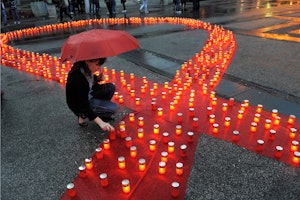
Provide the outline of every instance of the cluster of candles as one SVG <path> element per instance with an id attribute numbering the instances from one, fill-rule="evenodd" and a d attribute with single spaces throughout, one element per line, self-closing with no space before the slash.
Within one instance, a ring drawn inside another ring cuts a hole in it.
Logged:
<path id="1" fill-rule="evenodd" d="M 145 140 L 144 136 L 139 136 L 143 131 L 143 126 L 138 125 L 139 127 L 138 131 L 137 136 L 133 136 L 122 135 L 126 127 L 125 121 L 120 121 L 118 125 L 119 131 L 111 132 L 109 133 L 109 137 L 103 140 L 103 143 L 99 147 L 95 149 L 95 153 L 93 158 L 89 158 L 85 159 L 84 165 L 79 166 L 79 177 L 84 178 L 88 176 L 87 170 L 93 170 L 95 163 L 104 158 L 105 151 L 110 151 L 112 141 L 117 140 L 119 136 L 122 139 L 124 144 L 129 151 L 130 158 L 137 158 L 137 146 L 135 146 L 133 138 L 136 138 L 136 140 Z M 175 159 L 169 155 L 176 155 L 176 150 L 180 152 L 179 154 L 181 158 L 185 158 L 187 155 L 187 151 L 188 145 L 182 144 L 179 148 L 175 148 L 175 142 L 171 140 L 171 135 L 166 132 L 161 134 L 163 136 L 162 143 L 166 145 L 167 150 L 160 153 L 160 158 L 157 164 L 158 169 L 157 170 L 157 175 L 164 175 L 167 173 L 168 165 L 168 160 Z M 138 152 L 141 154 L 149 155 L 149 153 L 154 152 L 158 150 L 159 141 L 154 139 L 150 139 L 148 143 L 148 147 L 149 151 Z M 147 163 L 145 158 L 140 158 L 136 160 L 137 170 L 145 173 L 151 166 L 147 167 L 148 163 Z M 120 185 L 124 194 L 129 194 L 131 191 L 130 178 L 125 178 L 121 181 Z M 177 197 L 180 193 L 180 183 L 177 181 L 173 181 L 170 186 L 171 188 L 170 193 L 172 197 Z M 101 172 L 99 175 L 100 183 L 103 188 L 109 187 L 109 178 L 108 173 Z M 183 175 L 184 171 L 184 163 L 176 160 L 175 165 L 175 174 L 179 177 Z M 125 156 L 118 156 L 117 158 L 118 168 L 122 170 L 127 169 Z M 76 191 L 74 183 L 69 183 L 67 186 L 68 195 L 72 197 L 76 196 Z M 187 132 L 187 143 L 191 144 L 193 141 L 194 132 Z M 154 123 L 152 134 L 156 136 L 160 134 L 159 132 L 159 125 Z M 129 124 L 128 126 L 132 127 L 136 117 L 134 113 L 130 113 Z M 181 136 L 182 133 L 180 125 L 176 125 L 176 136 Z M 147 162 L 153 166 L 152 161 Z M 140 121 L 144 117 L 139 117 L 138 117 Z M 148 137 L 151 134 L 147 133 Z"/>
<path id="2" fill-rule="evenodd" d="M 129 150 L 129 155 L 132 159 L 137 157 L 138 146 L 134 145 L 134 140 L 146 140 L 144 126 L 147 122 L 175 116 L 169 119 L 176 123 L 174 133 L 162 132 L 161 128 L 164 124 L 157 123 L 153 124 L 153 134 L 158 138 L 148 140 L 149 153 L 158 151 L 158 145 L 161 141 L 168 148 L 160 154 L 160 160 L 156 165 L 142 157 L 137 159 L 138 171 L 145 172 L 151 167 L 157 167 L 158 175 L 163 175 L 167 173 L 168 154 L 174 154 L 177 136 L 183 135 L 183 127 L 188 120 L 190 131 L 185 134 L 186 142 L 191 143 L 194 139 L 194 132 L 198 132 L 208 125 L 212 134 L 218 136 L 220 132 L 233 129 L 230 141 L 238 143 L 243 132 L 255 134 L 261 131 L 262 123 L 265 131 L 269 134 L 268 141 L 276 141 L 277 135 L 283 131 L 277 128 L 287 124 L 284 130 L 288 129 L 289 144 L 275 146 L 273 156 L 280 161 L 283 151 L 288 149 L 293 155 L 290 160 L 283 160 L 288 163 L 300 164 L 300 157 L 298 137 L 296 125 L 296 117 L 291 114 L 285 123 L 278 114 L 278 110 L 273 109 L 270 118 L 265 119 L 262 105 L 257 105 L 248 130 L 244 130 L 246 126 L 242 126 L 243 130 L 238 129 L 243 121 L 249 118 L 249 100 L 242 102 L 237 112 L 233 112 L 233 107 L 237 104 L 233 98 L 221 104 L 217 98 L 214 91 L 231 60 L 236 48 L 236 41 L 231 31 L 225 30 L 221 27 L 197 20 L 181 18 L 123 18 L 82 20 L 68 23 L 51 25 L 1 34 L 1 64 L 7 66 L 49 79 L 57 81 L 62 84 L 66 82 L 67 74 L 71 67 L 71 63 L 62 64 L 59 58 L 53 57 L 46 54 L 41 55 L 37 53 L 16 49 L 7 45 L 9 41 L 52 34 L 80 31 L 93 27 L 115 24 L 129 24 L 133 25 L 166 23 L 173 24 L 181 24 L 193 29 L 203 29 L 209 32 L 208 38 L 202 50 L 191 59 L 181 65 L 181 69 L 177 71 L 172 82 L 166 82 L 162 85 L 148 81 L 146 77 L 140 79 L 135 77 L 133 73 L 128 75 L 121 71 L 117 73 L 115 69 L 109 70 L 104 68 L 105 81 L 118 83 L 119 91 L 115 93 L 115 101 L 121 104 L 144 112 L 155 113 L 154 119 L 144 116 L 136 116 L 132 113 L 128 115 L 128 121 L 132 124 L 136 122 L 137 135 L 127 135 L 124 120 L 119 123 L 119 136 Z M 97 159 L 103 159 L 103 152 L 111 149 L 111 141 L 118 139 L 116 133 L 111 133 L 108 138 L 103 141 L 102 146 L 96 149 L 94 158 L 85 159 L 85 164 L 79 167 L 79 176 L 83 178 L 87 176 L 86 170 L 92 170 Z M 257 139 L 255 151 L 263 155 L 266 141 L 266 137 Z M 124 178 L 121 182 L 123 193 L 130 194 L 132 181 L 128 178 Z M 109 173 L 99 173 L 100 184 L 105 188 L 109 186 Z M 175 197 L 179 195 L 180 182 L 174 181 L 171 184 L 171 195 Z M 118 156 L 116 161 L 120 170 L 126 168 L 126 156 Z M 176 162 L 175 173 L 180 177 L 183 173 L 184 162 Z M 69 196 L 76 196 L 75 183 L 69 183 L 67 187 Z M 179 150 L 179 158 L 187 155 L 187 144 L 181 144 Z M 206 108 L 207 114 L 204 121 L 197 111 L 201 107 Z M 145 99 L 151 99 L 150 105 L 146 105 Z M 199 103 L 201 98 L 206 101 Z M 133 124 L 130 128 L 136 128 Z"/>

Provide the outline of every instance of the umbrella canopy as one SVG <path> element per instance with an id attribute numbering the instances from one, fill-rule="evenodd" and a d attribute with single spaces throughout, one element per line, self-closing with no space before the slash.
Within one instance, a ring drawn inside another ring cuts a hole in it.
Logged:
<path id="1" fill-rule="evenodd" d="M 97 29 L 93 29 L 81 33 L 70 36 L 64 43 L 61 49 L 61 58 L 62 62 L 70 61 L 70 62 L 74 63 L 78 61 L 88 60 L 93 59 L 115 56 L 122 53 L 136 49 L 140 47 L 138 40 L 128 33 L 124 31 L 118 30 Z"/>

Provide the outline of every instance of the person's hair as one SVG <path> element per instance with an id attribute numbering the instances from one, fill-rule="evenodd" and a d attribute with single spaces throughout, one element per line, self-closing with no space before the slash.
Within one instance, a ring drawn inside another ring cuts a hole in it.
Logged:
<path id="1" fill-rule="evenodd" d="M 81 67 L 83 68 L 85 73 L 90 76 L 91 72 L 88 67 L 86 63 L 84 62 L 86 61 L 77 61 L 79 62 L 75 62 L 72 67 L 70 72 L 72 72 Z M 99 64 L 102 65 L 104 64 L 107 59 L 108 58 L 101 58 L 97 59 L 92 59 L 88 61 L 94 62 L 99 61 Z"/>

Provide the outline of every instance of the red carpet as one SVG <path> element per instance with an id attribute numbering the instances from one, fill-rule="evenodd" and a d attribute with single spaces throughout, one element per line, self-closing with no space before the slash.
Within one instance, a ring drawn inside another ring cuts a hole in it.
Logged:
<path id="1" fill-rule="evenodd" d="M 95 153 L 92 158 L 93 168 L 87 171 L 87 177 L 79 176 L 73 180 L 76 193 L 75 197 L 70 197 L 67 190 L 62 196 L 61 200 L 72 199 L 160 199 L 172 199 L 171 185 L 173 181 L 179 183 L 179 193 L 177 199 L 184 199 L 187 182 L 193 162 L 193 158 L 198 139 L 201 134 L 207 134 L 220 139 L 225 140 L 263 155 L 299 168 L 299 164 L 292 160 L 295 150 L 291 150 L 292 141 L 299 141 L 299 134 L 290 134 L 290 130 L 300 130 L 299 120 L 288 124 L 288 116 L 277 114 L 265 111 L 258 112 L 255 106 L 248 106 L 246 101 L 241 103 L 214 97 L 213 92 L 231 61 L 236 48 L 236 42 L 232 33 L 220 27 L 194 20 L 171 18 L 165 18 L 164 23 L 180 23 L 195 28 L 201 28 L 208 31 L 208 39 L 204 47 L 190 60 L 183 64 L 171 83 L 163 84 L 156 84 L 145 79 L 136 77 L 131 79 L 129 75 L 123 75 L 117 72 L 114 76 L 111 70 L 106 72 L 110 80 L 115 83 L 118 89 L 118 96 L 116 95 L 114 101 L 135 110 L 133 123 L 128 116 L 123 120 L 125 128 L 116 127 L 116 132 L 110 135 L 110 149 L 104 149 L 103 144 L 99 146 L 103 148 L 103 158 L 97 158 Z M 158 167 L 161 160 L 161 153 L 168 150 L 168 141 L 174 142 L 174 152 L 168 154 L 168 160 L 166 164 L 166 174 L 158 174 Z M 130 192 L 126 194 L 122 191 L 122 182 L 126 178 L 130 183 Z M 101 186 L 99 175 L 106 172 L 108 184 L 105 188 Z M 139 171 L 138 162 L 141 157 L 146 160 L 146 168 L 144 172 Z M 176 175 L 176 162 L 183 162 L 183 175 Z M 126 165 L 125 169 L 118 169 L 118 159 L 122 155 L 125 159 Z M 257 113 L 261 114 L 256 124 L 256 130 L 251 132 L 250 128 Z M 137 154 L 135 158 L 131 158 L 129 146 L 136 146 Z M 149 140 L 156 140 L 156 148 L 153 152 L 149 150 Z M 144 20 L 146 24 L 161 23 L 159 19 L 152 18 Z M 139 128 L 143 128 L 144 137 L 139 139 L 137 135 Z M 184 157 L 180 146 L 187 145 L 186 154 Z M 4 61 L 4 65 L 16 67 L 16 63 L 11 64 L 11 61 Z M 265 124 L 266 118 L 271 121 L 270 128 L 266 129 Z M 64 78 L 61 74 L 56 76 L 58 81 L 64 83 Z M 210 114 L 215 114 L 215 121 L 210 123 Z M 265 142 L 257 150 L 257 140 Z M 225 119 L 230 119 L 230 126 L 224 126 Z M 143 118 L 144 126 L 139 126 L 139 117 Z M 188 135 L 191 131 L 194 135 L 192 143 Z M 159 126 L 158 134 L 154 133 L 154 126 Z M 243 110 L 242 118 L 238 120 L 238 113 Z M 126 143 L 126 137 L 131 137 L 131 144 Z M 162 136 L 166 131 L 169 135 L 167 139 Z M 136 98 L 140 98 L 140 105 L 136 105 Z M 178 113 L 182 114 L 182 121 L 178 119 Z M 238 131 L 240 135 L 234 136 L 233 131 Z M 280 121 L 277 126 L 275 114 Z M 277 151 L 278 145 L 282 148 L 281 152 Z M 159 109 L 162 109 L 162 116 L 159 116 Z M 139 18 L 135 18 L 136 23 L 140 23 Z M 124 103 L 119 100 L 122 95 Z M 223 109 L 227 103 L 227 111 Z M 170 104 L 175 105 L 172 110 Z M 140 90 L 145 89 L 145 94 Z M 207 111 L 209 106 L 212 111 Z M 195 109 L 192 113 L 190 108 Z M 67 66 L 66 70 L 71 66 Z"/>

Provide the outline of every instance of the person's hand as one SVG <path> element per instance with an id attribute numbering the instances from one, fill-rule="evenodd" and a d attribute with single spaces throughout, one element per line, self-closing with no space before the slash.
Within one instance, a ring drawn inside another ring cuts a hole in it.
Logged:
<path id="1" fill-rule="evenodd" d="M 98 117 L 96 117 L 94 121 L 95 121 L 95 122 L 102 130 L 112 132 L 110 131 L 114 131 L 114 127 L 108 123 L 103 121 L 103 120 Z"/>

